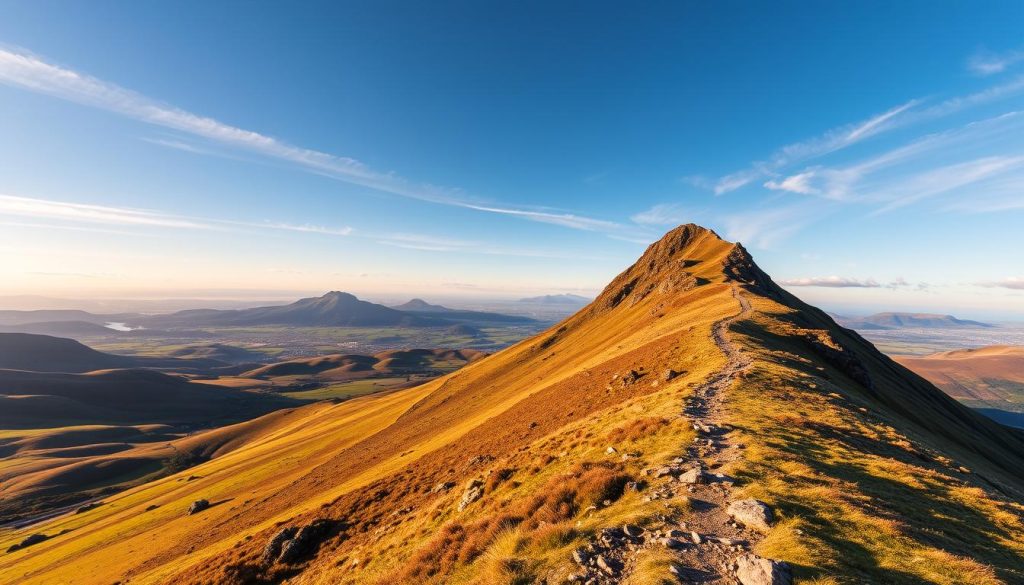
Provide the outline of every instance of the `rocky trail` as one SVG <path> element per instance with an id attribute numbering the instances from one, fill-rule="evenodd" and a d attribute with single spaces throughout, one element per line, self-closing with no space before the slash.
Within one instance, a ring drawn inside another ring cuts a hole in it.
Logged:
<path id="1" fill-rule="evenodd" d="M 669 570 L 679 583 L 727 585 L 785 585 L 790 583 L 788 568 L 784 564 L 761 558 L 748 551 L 760 540 L 772 521 L 771 509 L 756 500 L 736 500 L 733 496 L 733 480 L 718 470 L 742 456 L 743 446 L 730 439 L 731 428 L 724 424 L 725 394 L 738 375 L 750 366 L 750 359 L 728 338 L 732 323 L 747 317 L 752 310 L 749 301 L 743 297 L 738 286 L 733 284 L 732 293 L 739 306 L 739 312 L 715 323 L 712 332 L 714 342 L 727 359 L 726 365 L 697 386 L 684 405 L 683 416 L 689 419 L 697 435 L 685 453 L 652 472 L 646 497 L 649 501 L 664 500 L 667 505 L 687 501 L 690 510 L 684 521 L 665 515 L 661 527 L 651 530 L 629 525 L 603 529 L 594 542 L 574 552 L 574 559 L 585 572 L 576 575 L 578 581 L 590 585 L 620 583 L 635 569 L 638 553 L 645 548 L 662 547 L 671 550 L 676 559 Z"/>

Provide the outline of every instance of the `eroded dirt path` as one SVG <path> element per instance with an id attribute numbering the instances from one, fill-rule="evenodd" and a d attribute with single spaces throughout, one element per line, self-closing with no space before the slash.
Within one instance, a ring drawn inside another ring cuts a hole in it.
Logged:
<path id="1" fill-rule="evenodd" d="M 742 446 L 729 439 L 730 428 L 724 426 L 725 394 L 735 380 L 750 364 L 750 360 L 730 339 L 729 332 L 732 325 L 750 314 L 753 308 L 735 283 L 731 292 L 739 307 L 736 313 L 715 323 L 712 328 L 713 341 L 727 359 L 726 364 L 695 387 L 683 406 L 683 416 L 689 420 L 697 433 L 695 440 L 674 460 L 652 470 L 645 498 L 650 502 L 664 501 L 667 505 L 688 502 L 689 511 L 681 518 L 666 517 L 663 525 L 657 528 L 615 527 L 604 529 L 588 547 L 578 550 L 574 557 L 585 571 L 576 575 L 578 581 L 587 584 L 619 583 L 635 569 L 639 552 L 646 548 L 661 547 L 671 551 L 676 558 L 671 570 L 680 583 L 732 584 L 737 582 L 729 568 L 736 557 L 748 550 L 761 536 L 733 523 L 726 510 L 732 498 L 732 479 L 718 471 L 742 455 Z"/>
<path id="2" fill-rule="evenodd" d="M 738 313 L 715 324 L 712 331 L 713 340 L 729 361 L 724 367 L 695 388 L 684 407 L 684 415 L 690 419 L 697 433 L 695 441 L 687 450 L 685 458 L 688 465 L 699 465 L 703 471 L 702 482 L 687 484 L 685 494 L 690 502 L 691 512 L 679 528 L 686 543 L 678 552 L 680 578 L 683 582 L 702 583 L 735 583 L 728 568 L 734 558 L 760 538 L 758 533 L 740 527 L 733 523 L 726 510 L 732 498 L 733 480 L 718 470 L 742 456 L 742 447 L 729 439 L 730 428 L 723 425 L 726 393 L 736 379 L 750 364 L 749 358 L 730 340 L 729 331 L 733 323 L 747 317 L 752 310 L 749 301 L 742 295 L 738 286 L 733 284 L 732 293 L 740 308 Z"/>

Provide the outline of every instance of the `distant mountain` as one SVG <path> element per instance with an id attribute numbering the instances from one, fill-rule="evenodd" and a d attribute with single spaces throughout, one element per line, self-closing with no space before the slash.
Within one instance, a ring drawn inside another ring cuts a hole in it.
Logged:
<path id="1" fill-rule="evenodd" d="M 862 317 L 847 317 L 832 315 L 840 324 L 848 328 L 869 330 L 874 329 L 924 328 L 983 328 L 992 327 L 991 324 L 968 320 L 959 319 L 951 315 L 920 313 L 885 312 Z"/>
<path id="2" fill-rule="evenodd" d="M 524 298 L 519 300 L 520 303 L 550 305 L 556 305 L 580 307 L 587 305 L 592 299 L 578 295 L 570 294 L 557 294 L 555 295 L 545 295 L 541 296 Z"/>
<path id="3" fill-rule="evenodd" d="M 441 318 L 450 321 L 462 323 L 532 323 L 536 320 L 523 316 L 506 315 L 498 313 L 453 309 L 440 305 L 431 304 L 419 298 L 415 298 L 406 303 L 392 308 L 404 312 L 425 317 Z"/>
<path id="4" fill-rule="evenodd" d="M 348 293 L 333 291 L 322 296 L 303 299 L 287 305 L 235 310 L 223 310 L 203 309 L 182 311 L 166 315 L 152 316 L 142 321 L 147 326 L 177 327 L 277 325 L 290 326 L 344 326 L 361 327 L 384 326 L 422 327 L 433 326 L 449 326 L 451 322 L 435 317 L 412 314 L 362 300 Z"/>
<path id="5" fill-rule="evenodd" d="M 23 370 L 42 372 L 64 372 L 77 373 L 119 368 L 154 368 L 182 370 L 202 370 L 227 366 L 225 362 L 209 359 L 196 359 L 190 360 L 170 358 L 123 356 L 100 352 L 71 339 L 41 335 L 21 333 L 0 333 L 0 369 Z"/>

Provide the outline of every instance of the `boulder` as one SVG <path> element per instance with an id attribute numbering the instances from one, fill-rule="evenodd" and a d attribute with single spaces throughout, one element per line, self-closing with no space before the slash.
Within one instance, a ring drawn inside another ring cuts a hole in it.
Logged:
<path id="1" fill-rule="evenodd" d="M 703 470 L 699 467 L 695 467 L 681 474 L 678 479 L 681 482 L 687 484 L 700 484 L 705 483 L 705 475 Z"/>
<path id="2" fill-rule="evenodd" d="M 663 379 L 665 382 L 669 382 L 680 375 L 680 373 L 672 369 L 667 369 L 663 374 Z"/>
<path id="3" fill-rule="evenodd" d="M 727 513 L 737 522 L 747 527 L 763 532 L 767 532 L 774 519 L 771 509 L 764 503 L 755 499 L 745 499 L 732 502 L 727 509 Z"/>
<path id="4" fill-rule="evenodd" d="M 22 548 L 28 547 L 42 542 L 48 540 L 49 537 L 45 534 L 35 533 L 25 538 L 19 543 L 19 547 Z"/>
<path id="5" fill-rule="evenodd" d="M 205 499 L 200 499 L 193 502 L 189 507 L 187 511 L 187 515 L 192 515 L 200 512 L 210 507 L 209 501 Z"/>
<path id="6" fill-rule="evenodd" d="M 736 559 L 735 565 L 737 578 L 742 585 L 792 585 L 791 571 L 786 563 L 763 558 L 753 554 L 745 554 Z"/>
<path id="7" fill-rule="evenodd" d="M 480 499 L 483 495 L 483 482 L 477 478 L 469 481 L 458 505 L 458 510 L 462 511 L 472 503 Z"/>

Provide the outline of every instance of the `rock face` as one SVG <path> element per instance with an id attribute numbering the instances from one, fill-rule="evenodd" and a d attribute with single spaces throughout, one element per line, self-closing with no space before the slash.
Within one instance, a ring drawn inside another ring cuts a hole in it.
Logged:
<path id="1" fill-rule="evenodd" d="M 468 483 L 466 488 L 458 505 L 458 510 L 463 511 L 468 506 L 482 497 L 483 493 L 483 482 L 478 479 L 473 479 Z"/>
<path id="2" fill-rule="evenodd" d="M 200 499 L 193 502 L 189 507 L 187 513 L 188 515 L 192 515 L 200 512 L 210 507 L 209 501 L 205 499 Z"/>
<path id="3" fill-rule="evenodd" d="M 736 559 L 736 575 L 741 585 L 792 585 L 792 579 L 789 567 L 784 563 L 763 558 L 753 554 L 746 554 Z"/>
<path id="4" fill-rule="evenodd" d="M 748 527 L 763 532 L 767 532 L 774 519 L 771 509 L 763 502 L 753 499 L 737 500 L 730 504 L 727 509 L 727 513 L 738 522 Z"/>

